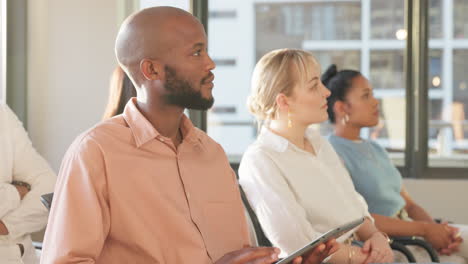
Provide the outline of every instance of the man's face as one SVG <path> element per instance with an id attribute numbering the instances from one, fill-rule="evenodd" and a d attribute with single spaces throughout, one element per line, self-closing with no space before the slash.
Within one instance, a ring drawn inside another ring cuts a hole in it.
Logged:
<path id="1" fill-rule="evenodd" d="M 173 32 L 177 35 L 177 39 L 164 68 L 165 74 L 165 83 L 166 93 L 164 97 L 167 103 L 185 108 L 201 110 L 209 109 L 213 105 L 214 101 L 212 93 L 214 76 L 212 71 L 216 66 L 207 53 L 207 40 L 202 24 L 189 21 L 177 32 Z"/>
<path id="2" fill-rule="evenodd" d="M 202 86 L 210 86 L 212 90 L 213 85 L 212 81 L 214 77 L 211 72 L 201 80 L 198 84 L 193 85 L 188 81 L 182 77 L 178 75 L 175 69 L 165 65 L 165 73 L 166 79 L 165 86 L 167 93 L 163 96 L 168 104 L 176 105 L 184 108 L 200 110 L 205 110 L 210 109 L 214 102 L 214 99 L 210 91 L 210 95 L 206 98 L 202 93 Z M 196 90 L 195 85 L 201 87 Z"/>

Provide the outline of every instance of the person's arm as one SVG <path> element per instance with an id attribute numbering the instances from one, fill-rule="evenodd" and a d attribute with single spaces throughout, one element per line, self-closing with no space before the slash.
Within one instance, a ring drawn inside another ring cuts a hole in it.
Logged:
<path id="1" fill-rule="evenodd" d="M 3 219 L 2 218 L 20 205 L 21 197 L 16 187 L 10 183 L 0 183 L 0 219 Z M 0 235 L 4 235 L 1 233 L 0 231 Z"/>
<path id="2" fill-rule="evenodd" d="M 262 226 L 262 228 L 268 238 L 272 243 L 288 253 L 292 253 L 306 244 L 319 237 L 321 233 L 313 229 L 311 224 L 308 220 L 304 208 L 298 203 L 292 190 L 274 161 L 269 158 L 265 153 L 259 152 L 247 152 L 244 156 L 239 169 L 240 182 Z M 340 259 L 332 258 L 337 263 L 343 263 L 344 259 Z"/>
<path id="3" fill-rule="evenodd" d="M 12 184 L 15 188 L 19 194 L 21 201 L 24 197 L 29 191 L 25 186 L 21 186 Z M 9 230 L 8 229 L 5 225 L 1 219 L 0 221 L 0 235 L 7 235 L 9 234 Z M 9 212 L 10 210 L 4 210 L 6 211 L 1 211 L 5 213 L 5 214 Z M 10 205 L 11 207 L 11 211 L 12 210 L 16 207 Z M 8 200 L 5 200 L 4 203 L 8 203 Z M 4 205 L 2 209 L 6 209 Z M 19 207 L 19 204 L 18 205 Z"/>
<path id="4" fill-rule="evenodd" d="M 362 248 L 362 252 L 369 254 L 368 258 L 366 259 L 364 263 L 387 263 L 392 262 L 394 257 L 391 249 L 389 245 L 388 237 L 378 230 L 372 221 L 368 217 L 357 231 L 358 237 L 365 242 Z"/>
<path id="5" fill-rule="evenodd" d="M 417 236 L 424 237 L 426 232 L 426 227 L 425 223 L 417 221 L 406 221 L 395 218 L 377 214 L 372 214 L 373 218 L 374 218 L 376 227 L 380 230 L 386 233 L 390 236 Z"/>
<path id="6" fill-rule="evenodd" d="M 19 195 L 21 200 L 23 199 L 25 195 L 30 191 L 24 186 L 13 185 L 17 191 Z M 9 234 L 9 230 L 8 229 L 5 225 L 1 219 L 0 221 L 0 235 L 7 235 Z M 8 205 L 11 207 L 10 210 L 4 210 L 9 207 L 3 205 L 2 210 L 3 208 L 2 212 L 6 214 L 7 213 L 11 210 L 13 210 L 15 207 L 11 205 Z M 8 200 L 4 200 L 4 203 L 8 203 Z M 7 197 L 3 197 L 6 198 L 9 196 L 4 193 L 3 194 Z"/>
<path id="7" fill-rule="evenodd" d="M 2 216 L 1 220 L 8 230 L 8 235 L 13 239 L 42 229 L 46 225 L 48 214 L 47 209 L 40 203 L 40 196 L 53 191 L 56 176 L 45 160 L 37 153 L 21 123 L 8 107 L 6 113 L 8 124 L 11 130 L 13 148 L 12 171 L 13 180 L 27 183 L 31 186 L 31 190 L 25 193 L 22 189 L 26 187 L 12 185 L 21 200 L 20 205 L 14 209 L 9 211 L 6 215 Z"/>
<path id="8" fill-rule="evenodd" d="M 408 214 L 408 216 L 414 220 L 419 221 L 434 223 L 434 221 L 427 211 L 425 210 L 420 206 L 412 199 L 407 191 L 402 187 L 401 193 L 400 193 L 406 203 L 405 208 Z"/>
<path id="9" fill-rule="evenodd" d="M 105 241 L 110 229 L 110 212 L 107 188 L 105 161 L 99 145 L 86 135 L 83 140 L 77 139 L 68 151 L 63 160 L 57 183 L 43 246 L 41 263 L 59 264 L 66 263 L 94 263 L 101 253 Z"/>
<path id="10" fill-rule="evenodd" d="M 391 236 L 418 236 L 422 237 L 432 245 L 435 249 L 439 250 L 443 248 L 447 248 L 450 244 L 451 230 L 449 227 L 441 224 L 424 222 L 418 221 L 407 221 L 376 214 L 372 214 L 375 220 L 375 224 L 378 229 L 386 233 Z"/>
<path id="11" fill-rule="evenodd" d="M 421 223 L 425 223 L 426 235 L 425 233 L 424 238 L 432 244 L 434 248 L 438 249 L 442 253 L 447 254 L 451 254 L 453 248 L 456 248 L 461 242 L 459 238 L 457 237 L 458 229 L 448 226 L 447 223 L 441 224 L 437 224 L 426 210 L 419 205 L 414 201 L 406 190 L 402 186 L 401 195 L 404 199 L 406 203 L 405 209 L 407 212 L 409 217 L 416 221 L 418 221 Z"/>
<path id="12" fill-rule="evenodd" d="M 7 105 L 0 104 L 0 126 L 1 131 L 0 148 L 1 150 L 0 155 L 2 156 L 0 164 L 1 168 L 7 168 L 8 171 L 10 171 L 13 164 L 13 159 L 14 132 L 13 134 L 14 129 L 12 126 L 16 124 L 18 121 L 13 122 L 11 116 L 15 116 L 14 115 Z M 7 180 L 12 178 L 10 174 L 8 179 L 3 179 L 0 183 L 0 220 L 7 214 L 19 206 L 22 198 L 18 188 L 11 184 L 11 182 Z M 0 235 L 4 235 L 1 232 Z"/>

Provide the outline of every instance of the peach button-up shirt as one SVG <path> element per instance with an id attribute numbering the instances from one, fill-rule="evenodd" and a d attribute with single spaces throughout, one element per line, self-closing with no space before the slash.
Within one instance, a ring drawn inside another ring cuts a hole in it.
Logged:
<path id="1" fill-rule="evenodd" d="M 171 264 L 194 263 L 198 264 L 213 263 L 227 253 L 241 248 L 249 243 L 249 234 L 235 175 L 221 146 L 196 127 L 184 115 L 180 126 L 184 141 L 176 149 L 170 139 L 162 136 L 138 110 L 133 99 L 127 104 L 123 114 L 103 122 L 78 137 L 70 147 L 63 160 L 56 187 L 43 249 L 41 263 L 102 263 L 107 264 L 132 263 L 166 263 Z"/>

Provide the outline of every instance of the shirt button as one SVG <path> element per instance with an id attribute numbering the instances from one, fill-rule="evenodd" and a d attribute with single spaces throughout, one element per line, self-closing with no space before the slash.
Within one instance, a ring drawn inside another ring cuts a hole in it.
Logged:
<path id="1" fill-rule="evenodd" d="M 164 139 L 163 138 L 159 138 L 160 141 L 163 142 L 164 142 Z"/>

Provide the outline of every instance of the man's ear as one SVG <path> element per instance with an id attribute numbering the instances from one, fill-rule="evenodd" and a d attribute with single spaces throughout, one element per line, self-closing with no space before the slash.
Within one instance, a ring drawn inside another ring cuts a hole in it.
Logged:
<path id="1" fill-rule="evenodd" d="M 161 80 L 163 77 L 164 72 L 162 69 L 162 67 L 158 62 L 147 59 L 143 59 L 140 63 L 140 70 L 142 74 L 146 80 Z"/>

